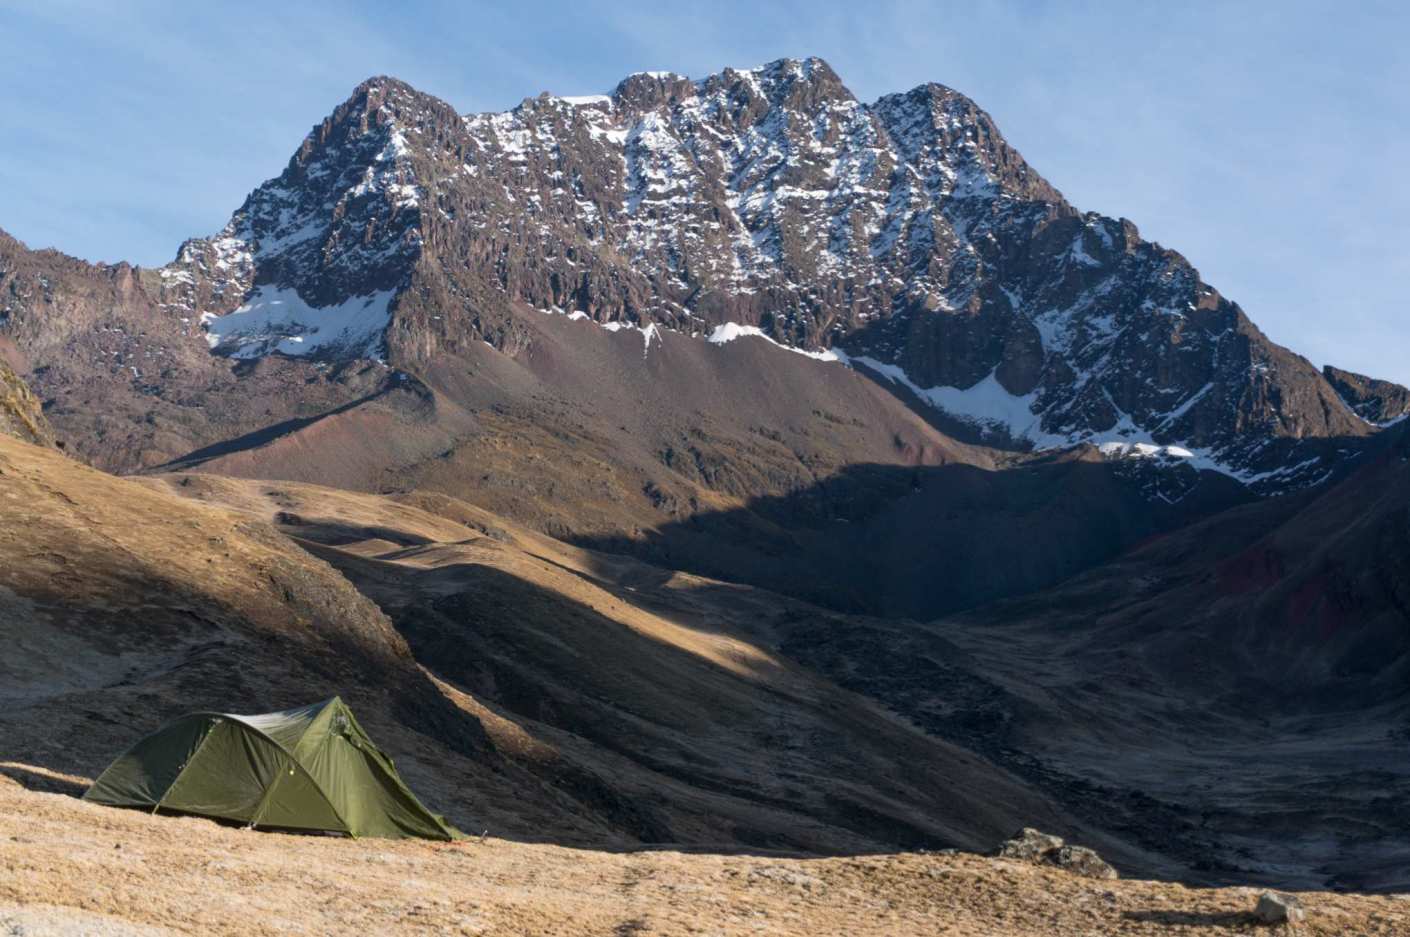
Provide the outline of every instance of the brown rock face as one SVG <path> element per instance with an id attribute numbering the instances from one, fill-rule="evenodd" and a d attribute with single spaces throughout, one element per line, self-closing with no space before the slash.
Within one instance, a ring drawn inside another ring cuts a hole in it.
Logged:
<path id="1" fill-rule="evenodd" d="M 126 265 L 92 265 L 54 251 L 32 251 L 0 231 L 0 349 L 45 405 L 45 413 L 73 454 L 109 471 L 133 471 L 154 466 L 210 445 L 294 419 L 306 418 L 375 394 L 387 385 L 388 371 L 371 361 L 353 359 L 336 366 L 317 366 L 278 355 L 237 363 L 211 354 L 200 327 L 199 313 L 172 300 L 169 276 Z"/>
<path id="2" fill-rule="evenodd" d="M 54 445 L 53 432 L 42 412 L 41 404 L 24 382 L 4 360 L 0 358 L 0 433 L 14 437 L 26 442 L 48 446 Z"/>
<path id="3" fill-rule="evenodd" d="M 1323 369 L 1323 375 L 1342 399 L 1358 416 L 1372 424 L 1383 425 L 1396 421 L 1410 412 L 1410 390 L 1401 385 L 1388 381 L 1380 380 L 1327 365 Z"/>

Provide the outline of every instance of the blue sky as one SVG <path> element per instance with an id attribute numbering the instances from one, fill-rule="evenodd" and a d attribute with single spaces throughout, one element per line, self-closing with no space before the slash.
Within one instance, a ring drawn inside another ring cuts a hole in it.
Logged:
<path id="1" fill-rule="evenodd" d="M 184 238 L 218 230 L 252 187 L 280 171 L 306 132 L 368 75 L 394 74 L 468 112 L 505 109 L 543 90 L 564 94 L 603 92 L 633 70 L 667 69 L 695 76 L 790 56 L 822 55 L 864 101 L 934 79 L 975 97 L 1034 166 L 1081 208 L 1132 218 L 1147 237 L 1180 251 L 1273 337 L 1312 359 L 1410 383 L 1410 346 L 1401 330 L 1407 311 L 1410 132 L 1410 5 L 1396 3 L 1129 4 L 963 2 L 657 3 L 187 3 L 0 0 L 0 225 L 33 247 L 54 246 L 90 260 L 164 264 Z"/>

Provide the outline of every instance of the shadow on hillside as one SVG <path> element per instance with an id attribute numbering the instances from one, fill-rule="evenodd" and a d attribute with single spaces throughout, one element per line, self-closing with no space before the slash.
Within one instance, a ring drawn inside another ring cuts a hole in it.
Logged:
<path id="1" fill-rule="evenodd" d="M 295 418 L 276 423 L 231 439 L 225 440 L 190 452 L 149 470 L 153 473 L 190 470 L 209 460 L 265 445 L 274 440 L 312 425 L 324 419 L 352 410 L 384 395 L 385 391 L 379 390 L 310 417 Z"/>
<path id="2" fill-rule="evenodd" d="M 81 797 L 88 789 L 88 783 L 58 773 L 15 762 L 0 762 L 0 775 L 7 777 L 29 790 L 40 792 L 61 794 L 74 797 Z"/>
<path id="3" fill-rule="evenodd" d="M 855 465 L 794 493 L 753 499 L 744 508 L 672 518 L 638 536 L 579 536 L 572 543 L 603 552 L 628 555 L 665 568 L 762 587 L 841 611 L 925 619 L 1053 585 L 1151 538 L 1211 513 L 1252 500 L 1245 488 L 1222 474 L 1136 463 L 1110 463 L 1067 455 L 1044 457 L 998 472 L 960 464 L 935 466 Z"/>
<path id="4" fill-rule="evenodd" d="M 1055 809 L 1039 781 L 1022 784 L 938 740 L 949 728 L 916 730 L 845 689 L 857 663 L 886 671 L 900 689 L 967 693 L 962 663 L 933 669 L 953 650 L 936 640 L 918 654 L 886 630 L 907 623 L 875 623 L 862 635 L 852 622 L 793 605 L 770 612 L 767 599 L 723 582 L 671 591 L 668 571 L 645 568 L 589 580 L 619 603 L 657 613 L 684 633 L 624 619 L 621 611 L 482 563 L 420 569 L 360 558 L 308 543 L 309 551 L 329 560 L 391 616 L 419 664 L 456 689 L 469 693 L 530 738 L 521 748 L 489 740 L 480 719 L 459 707 L 403 655 L 374 654 L 375 634 L 316 632 L 294 643 L 248 628 L 239 647 L 147 676 L 164 693 L 148 699 L 148 686 L 97 689 L 81 706 L 99 712 L 114 697 L 142 716 L 129 733 L 136 739 L 153 720 L 193 708 L 263 711 L 354 686 L 381 715 L 487 768 L 442 779 L 440 804 L 457 824 L 517 839 L 608 848 L 658 848 L 661 842 L 714 851 L 848 854 L 946 846 L 985 850 L 1022 824 L 1073 834 L 1072 815 Z M 1050 457 L 1001 474 L 967 467 L 856 466 L 801 492 L 754 502 L 748 508 L 679 521 L 644 542 L 645 548 L 677 552 L 668 565 L 718 564 L 724 577 L 868 607 L 890 593 L 922 610 L 979 601 L 990 591 L 1041 588 L 1234 498 L 1216 480 L 1201 476 L 1177 505 L 1146 497 L 1141 476 L 1127 477 L 1108 464 Z M 151 602 L 198 605 L 198 592 L 153 568 L 125 570 L 142 607 L 121 625 L 164 637 L 152 623 Z M 199 620 L 239 629 L 242 609 L 207 608 Z M 710 555 L 740 530 L 742 546 L 732 555 Z M 435 753 L 414 769 L 426 778 L 439 774 Z M 856 692 L 893 702 L 862 681 Z M 64 608 L 62 582 L 46 600 Z M 813 638 L 828 638 L 835 646 L 811 648 Z"/>
<path id="5" fill-rule="evenodd" d="M 1123 919 L 1134 922 L 1159 924 L 1163 926 L 1182 927 L 1250 927 L 1258 923 L 1258 919 L 1250 912 L 1195 912 L 1154 909 L 1152 910 L 1130 911 L 1124 912 Z"/>
<path id="6" fill-rule="evenodd" d="M 1041 797 L 1012 788 L 1005 806 L 987 803 L 980 793 L 996 783 L 992 768 L 882 714 L 867 702 L 776 657 L 727 621 L 666 614 L 663 621 L 645 620 L 631 610 L 650 606 L 624 590 L 567 594 L 496 567 L 472 563 L 417 570 L 317 549 L 372 598 L 394 588 L 400 600 L 383 604 L 425 668 L 555 750 L 554 756 L 518 759 L 550 789 L 573 799 L 577 809 L 638 842 L 633 846 L 606 844 L 604 848 L 689 848 L 712 851 L 766 851 L 772 854 L 841 854 L 955 846 L 985 850 L 1023 822 L 1070 827 Z M 565 844 L 564 836 L 545 828 L 542 840 Z M 603 849 L 599 842 L 567 841 Z M 576 579 L 561 588 L 577 591 Z"/>
<path id="7" fill-rule="evenodd" d="M 635 568 L 613 556 L 599 556 L 588 574 L 568 569 L 637 606 L 708 631 L 708 617 L 692 616 L 690 606 L 733 609 L 756 626 L 735 630 L 800 667 L 886 705 L 932 734 L 986 756 L 1048 794 L 1081 819 L 1176 862 L 1206 864 L 1191 880 L 1212 883 L 1246 882 L 1250 872 L 1209 858 L 1209 835 L 1220 831 L 1188 801 L 1144 789 L 1141 782 L 1040 762 L 1022 734 L 1053 720 L 1053 713 L 991 681 L 937 632 L 912 622 L 846 619 L 803 607 L 767 608 L 765 598 L 731 583 L 744 582 L 845 610 L 867 605 L 871 595 L 901 595 L 914 609 L 946 611 L 973 603 L 954 587 L 979 580 L 995 598 L 1043 589 L 1203 516 L 1252 500 L 1240 486 L 1223 476 L 1201 475 L 1176 504 L 1146 497 L 1149 474 L 1125 473 L 1126 466 L 1053 457 L 1000 474 L 960 465 L 918 469 L 863 465 L 803 492 L 751 502 L 747 508 L 680 520 L 642 538 L 579 538 L 579 544 L 660 564 Z M 1323 486 L 1249 506 L 1223 520 L 1215 542 L 1190 537 L 1155 558 L 1155 572 L 1178 551 L 1189 569 L 1213 571 L 1213 556 L 1237 553 L 1333 489 Z M 1097 619 L 1111 611 L 1111 591 L 1087 594 L 1074 587 L 1069 617 Z M 1138 654 L 1152 636 L 1133 626 L 1124 633 L 1133 643 L 1100 650 Z M 731 582 L 671 582 L 671 566 Z M 1146 624 L 1178 633 L 1187 620 L 1179 611 Z M 1349 473 L 1379 456 L 1387 436 L 1344 470 Z M 1017 567 L 1020 577 L 985 581 L 983 576 L 994 567 Z M 1089 695 L 1101 690 L 1074 677 L 1070 692 Z M 1336 499 L 1356 494 L 1354 486 L 1341 488 Z M 1107 693 L 1114 706 L 1131 697 Z M 1034 657 L 1034 668 L 1045 667 L 1048 657 Z M 1238 823 L 1233 810 L 1219 822 Z M 1035 598 L 1034 620 L 1044 620 Z M 1264 520 L 1250 525 L 1250 511 Z"/>
<path id="8" fill-rule="evenodd" d="M 286 512 L 277 512 L 273 521 L 289 536 L 298 540 L 331 546 L 337 546 L 377 539 L 384 540 L 399 547 L 425 546 L 435 542 L 423 535 L 415 534 L 397 528 L 374 525 L 353 524 L 325 517 L 306 517 Z"/>
<path id="9" fill-rule="evenodd" d="M 260 560 L 222 570 L 243 580 L 238 588 L 190 574 L 191 566 L 170 563 L 156 537 L 169 532 L 183 505 L 152 499 L 153 528 L 125 541 L 112 538 L 98 495 L 127 482 L 103 482 L 90 470 L 69 470 L 53 456 L 44 456 L 54 466 L 52 497 L 80 507 L 75 520 L 56 510 L 23 538 L 0 539 L 0 564 L 7 572 L 0 629 L 6 648 L 3 672 L 20 677 L 0 711 L 0 772 L 26 787 L 79 797 L 87 785 L 71 776 L 95 777 L 126 749 L 173 718 L 194 711 L 264 713 L 341 695 L 369 722 L 394 723 L 435 741 L 446 752 L 471 761 L 484 757 L 491 748 L 479 719 L 453 704 L 412 659 L 380 613 L 324 566 L 295 550 L 273 551 L 266 542 L 242 541 L 228 531 L 199 550 L 247 549 Z M 133 499 L 151 498 L 143 485 L 131 487 Z"/>

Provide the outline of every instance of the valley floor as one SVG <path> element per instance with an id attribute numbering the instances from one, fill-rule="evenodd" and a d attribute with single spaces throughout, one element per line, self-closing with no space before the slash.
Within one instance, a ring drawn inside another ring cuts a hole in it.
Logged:
<path id="1" fill-rule="evenodd" d="M 963 854 L 916 853 L 819 859 L 649 851 L 598 852 L 493 839 L 452 844 L 347 839 L 251 832 L 195 818 L 162 817 L 87 804 L 75 798 L 85 780 L 10 762 L 0 766 L 0 932 L 31 934 L 374 934 L 389 933 L 543 935 L 755 934 L 1148 935 L 1204 935 L 1261 932 L 1248 916 L 1257 892 L 1246 888 L 1198 889 L 1151 881 L 1099 881 L 1022 863 Z M 1308 892 L 1301 896 L 1310 916 L 1296 934 L 1410 934 L 1410 899 Z"/>

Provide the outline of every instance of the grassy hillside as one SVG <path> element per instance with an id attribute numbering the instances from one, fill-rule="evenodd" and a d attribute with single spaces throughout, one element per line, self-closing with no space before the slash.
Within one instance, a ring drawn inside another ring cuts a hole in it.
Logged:
<path id="1" fill-rule="evenodd" d="M 0 869 L 0 928 L 8 933 L 144 935 L 187 933 L 222 935 L 328 934 L 589 935 L 959 935 L 991 937 L 1075 937 L 1079 935 L 1202 937 L 1260 932 L 1320 937 L 1350 934 L 1384 937 L 1410 932 L 1410 908 L 1399 898 L 1310 893 L 1300 896 L 1310 917 L 1294 931 L 1257 927 L 1249 916 L 1258 894 L 1250 889 L 1205 890 L 1158 882 L 1096 880 L 1025 863 L 960 854 L 887 854 L 819 859 L 690 853 L 670 850 L 588 851 L 490 838 L 454 844 L 337 839 L 249 832 L 194 818 L 159 817 L 95 806 L 63 796 L 25 791 L 0 775 Z"/>

